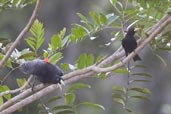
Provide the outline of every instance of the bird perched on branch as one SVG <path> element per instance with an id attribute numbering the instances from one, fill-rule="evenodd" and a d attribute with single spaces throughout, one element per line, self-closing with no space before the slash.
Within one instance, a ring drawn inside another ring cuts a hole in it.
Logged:
<path id="1" fill-rule="evenodd" d="M 38 59 L 31 61 L 26 62 L 20 65 L 20 70 L 25 73 L 28 74 L 36 75 L 38 80 L 44 84 L 61 84 L 63 82 L 62 79 L 63 73 L 62 69 L 61 69 L 57 66 L 50 63 L 47 57 L 46 59 L 42 60 Z"/>
<path id="2" fill-rule="evenodd" d="M 138 28 L 131 27 L 128 31 L 125 37 L 122 41 L 122 45 L 125 51 L 126 56 L 128 56 L 128 54 L 135 50 L 137 47 L 137 43 L 135 38 L 134 37 L 135 32 L 140 29 Z M 141 60 L 141 59 L 137 53 L 133 58 L 134 61 Z"/>

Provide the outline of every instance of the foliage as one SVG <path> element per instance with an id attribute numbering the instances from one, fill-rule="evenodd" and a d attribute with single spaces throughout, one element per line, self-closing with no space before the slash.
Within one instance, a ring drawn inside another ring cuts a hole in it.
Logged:
<path id="1" fill-rule="evenodd" d="M 68 89 L 66 93 L 62 96 L 55 96 L 49 99 L 46 104 L 47 104 L 49 105 L 56 102 L 61 99 L 63 98 L 64 100 L 64 104 L 60 105 L 54 106 L 53 107 L 48 109 L 49 114 L 50 113 L 61 114 L 77 114 L 77 108 L 83 105 L 84 106 L 92 107 L 95 108 L 99 108 L 103 110 L 106 109 L 103 106 L 95 103 L 89 102 L 83 102 L 76 104 L 76 96 L 75 94 L 76 90 L 88 88 L 91 88 L 91 86 L 86 84 L 81 83 L 78 83 L 71 85 Z M 47 112 L 48 111 L 45 111 L 43 107 L 45 104 L 41 105 L 39 103 L 39 108 L 41 109 L 39 113 L 43 114 Z"/>
<path id="2" fill-rule="evenodd" d="M 32 48 L 35 53 L 37 53 L 38 50 L 43 43 L 44 41 L 44 33 L 45 35 L 44 31 L 43 24 L 41 23 L 37 20 L 36 19 L 32 26 L 30 30 L 30 31 L 33 36 L 34 37 L 30 37 L 26 39 L 27 44 Z"/>
<path id="3" fill-rule="evenodd" d="M 110 40 L 110 45 L 115 41 L 121 41 L 125 34 L 125 32 L 129 27 L 134 26 L 141 28 L 141 31 L 136 35 L 144 39 L 148 36 L 150 28 L 163 17 L 163 15 L 169 11 L 171 1 L 151 0 L 126 0 L 124 2 L 117 0 L 109 0 L 112 8 L 112 12 L 106 14 L 99 12 L 90 11 L 88 17 L 87 17 L 80 13 L 77 13 L 77 15 L 80 19 L 80 23 L 72 23 L 71 33 L 67 35 L 67 28 L 63 28 L 59 33 L 53 34 L 50 38 L 50 42 L 46 50 L 41 48 L 43 44 L 45 39 L 45 30 L 42 22 L 37 19 L 32 26 L 30 30 L 31 36 L 25 39 L 25 40 L 29 47 L 26 49 L 21 50 L 15 49 L 10 57 L 6 63 L 4 67 L 7 67 L 12 70 L 16 68 L 14 64 L 18 63 L 22 61 L 32 60 L 36 58 L 44 58 L 48 57 L 51 63 L 56 64 L 64 57 L 63 52 L 64 49 L 68 48 L 71 44 L 75 45 L 87 38 L 91 40 L 95 40 L 97 38 L 95 34 L 102 31 L 106 29 L 112 29 L 111 35 L 114 36 Z M 135 63 L 134 67 L 128 70 L 125 68 L 120 68 L 112 72 L 119 74 L 127 75 L 127 79 L 126 86 L 118 85 L 113 85 L 112 89 L 113 91 L 112 97 L 114 101 L 121 105 L 126 110 L 130 112 L 133 110 L 129 108 L 129 102 L 133 98 L 150 101 L 148 97 L 151 92 L 148 88 L 139 86 L 140 83 L 150 83 L 151 74 L 144 72 L 134 72 L 133 69 L 147 69 L 146 65 L 136 64 Z M 46 112 L 49 104 L 63 100 L 64 103 L 61 105 L 55 105 L 51 108 L 48 109 L 49 112 L 53 112 L 57 114 L 75 114 L 80 106 L 87 106 L 99 108 L 103 110 L 105 109 L 103 106 L 95 103 L 84 101 L 86 102 L 76 103 L 77 96 L 75 94 L 78 89 L 90 88 L 92 86 L 85 84 L 81 83 L 77 83 L 70 86 L 63 96 L 56 96 L 48 100 L 46 104 L 39 104 L 40 113 Z M 82 69 L 97 63 L 103 59 L 106 56 L 101 54 L 95 57 L 93 53 L 81 53 L 78 57 L 74 64 L 66 63 L 61 63 L 61 66 L 65 72 L 72 71 L 78 69 Z M 171 33 L 170 30 L 166 29 L 153 40 L 150 44 L 151 49 L 154 53 L 161 61 L 165 66 L 167 65 L 166 61 L 158 53 L 161 51 L 171 51 L 170 38 Z M 0 0 L 0 12 L 3 10 L 13 8 L 21 8 L 35 2 L 35 0 L 30 0 L 27 2 L 24 0 Z M 10 43 L 2 38 L 0 38 L 0 50 L 1 48 L 0 56 L 0 60 L 3 58 L 9 47 Z M 0 105 L 4 104 L 4 99 L 7 100 L 11 99 L 11 94 L 7 94 L 0 98 Z M 101 79 L 106 79 L 110 73 L 100 73 L 96 76 Z M 20 88 L 24 83 L 25 83 L 26 79 L 16 79 L 16 82 Z M 0 93 L 11 89 L 6 85 L 0 85 Z M 41 54 L 37 52 L 42 52 Z M 112 63 L 108 65 L 109 67 Z"/>
<path id="4" fill-rule="evenodd" d="M 0 12 L 4 10 L 5 9 L 19 8 L 22 8 L 28 5 L 32 4 L 37 0 L 31 0 L 27 1 L 23 0 L 0 0 Z"/>
<path id="5" fill-rule="evenodd" d="M 114 101 L 122 105 L 124 107 L 122 108 L 128 111 L 128 112 L 132 112 L 132 110 L 126 105 L 128 105 L 128 101 L 132 99 L 133 98 L 139 99 L 141 100 L 145 100 L 149 101 L 149 99 L 147 95 L 149 95 L 151 93 L 149 89 L 148 88 L 140 87 L 137 85 L 141 83 L 146 83 L 150 82 L 151 75 L 145 72 L 131 72 L 135 69 L 138 70 L 136 69 L 148 68 L 143 66 L 145 65 L 137 65 L 133 67 L 130 70 L 130 71 L 125 72 L 125 70 L 120 71 L 119 73 L 124 74 L 126 73 L 128 75 L 126 84 L 128 85 L 124 86 L 118 85 L 114 85 L 112 88 L 113 92 L 112 96 Z"/>

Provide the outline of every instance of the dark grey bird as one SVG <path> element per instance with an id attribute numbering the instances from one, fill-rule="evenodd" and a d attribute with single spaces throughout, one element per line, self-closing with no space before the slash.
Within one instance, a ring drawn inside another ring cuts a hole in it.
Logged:
<path id="1" fill-rule="evenodd" d="M 38 80 L 43 83 L 46 84 L 59 84 L 57 83 L 61 84 L 63 73 L 62 69 L 61 69 L 57 66 L 53 64 L 49 63 L 49 61 L 47 59 L 43 60 L 37 59 L 35 60 L 26 62 L 20 65 L 20 70 L 25 73 L 28 74 L 36 75 Z"/>
<path id="2" fill-rule="evenodd" d="M 135 38 L 134 35 L 137 30 L 139 30 L 139 28 L 137 28 L 131 27 L 128 31 L 125 37 L 122 41 L 122 45 L 125 51 L 126 56 L 128 56 L 128 54 L 134 51 L 137 47 L 137 43 Z M 141 59 L 137 53 L 133 58 L 134 61 L 141 60 Z"/>

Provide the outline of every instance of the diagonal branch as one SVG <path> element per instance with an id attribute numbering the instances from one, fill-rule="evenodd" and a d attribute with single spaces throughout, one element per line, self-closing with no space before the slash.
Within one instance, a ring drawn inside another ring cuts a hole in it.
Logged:
<path id="1" fill-rule="evenodd" d="M 20 33 L 10 48 L 7 52 L 6 54 L 0 62 L 0 68 L 2 68 L 5 63 L 8 59 L 13 51 L 23 38 L 23 37 L 29 30 L 37 16 L 39 7 L 40 5 L 40 1 L 42 0 L 37 0 L 37 2 L 34 10 L 30 19 L 29 20 L 29 21 L 25 27 Z"/>

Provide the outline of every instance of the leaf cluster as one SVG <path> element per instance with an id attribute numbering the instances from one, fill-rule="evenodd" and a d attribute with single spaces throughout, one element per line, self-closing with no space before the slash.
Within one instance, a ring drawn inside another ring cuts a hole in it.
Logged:
<path id="1" fill-rule="evenodd" d="M 77 109 L 81 106 L 91 107 L 95 108 L 99 108 L 103 110 L 106 109 L 103 106 L 92 102 L 83 102 L 76 104 L 76 96 L 75 92 L 78 90 L 82 89 L 91 88 L 91 86 L 86 84 L 80 83 L 76 83 L 72 85 L 68 88 L 68 89 L 66 93 L 62 96 L 55 96 L 49 99 L 48 100 L 46 103 L 48 105 L 58 102 L 58 100 L 62 99 L 63 97 L 64 101 L 64 104 L 58 105 L 53 106 L 53 107 L 48 109 L 48 112 L 49 112 L 56 114 L 75 114 L 77 113 Z M 39 108 L 41 109 L 40 112 L 41 114 L 45 114 L 42 112 L 47 112 L 47 111 L 44 110 L 42 106 L 44 106 L 39 104 Z"/>
<path id="2" fill-rule="evenodd" d="M 125 74 L 123 73 L 127 74 L 128 75 L 127 84 L 126 86 L 114 85 L 112 88 L 113 92 L 112 96 L 114 101 L 117 103 L 121 104 L 123 108 L 124 109 L 128 111 L 128 112 L 132 112 L 133 111 L 129 108 L 128 107 L 128 101 L 132 99 L 133 98 L 143 100 L 149 101 L 148 95 L 152 92 L 147 88 L 139 86 L 142 83 L 149 83 L 150 81 L 151 76 L 152 78 L 151 74 L 144 72 L 133 72 L 127 71 L 127 73 L 124 71 L 126 70 L 120 70 L 120 72 L 118 73 Z M 130 70 L 137 69 L 148 68 L 144 65 L 136 65 Z"/>

